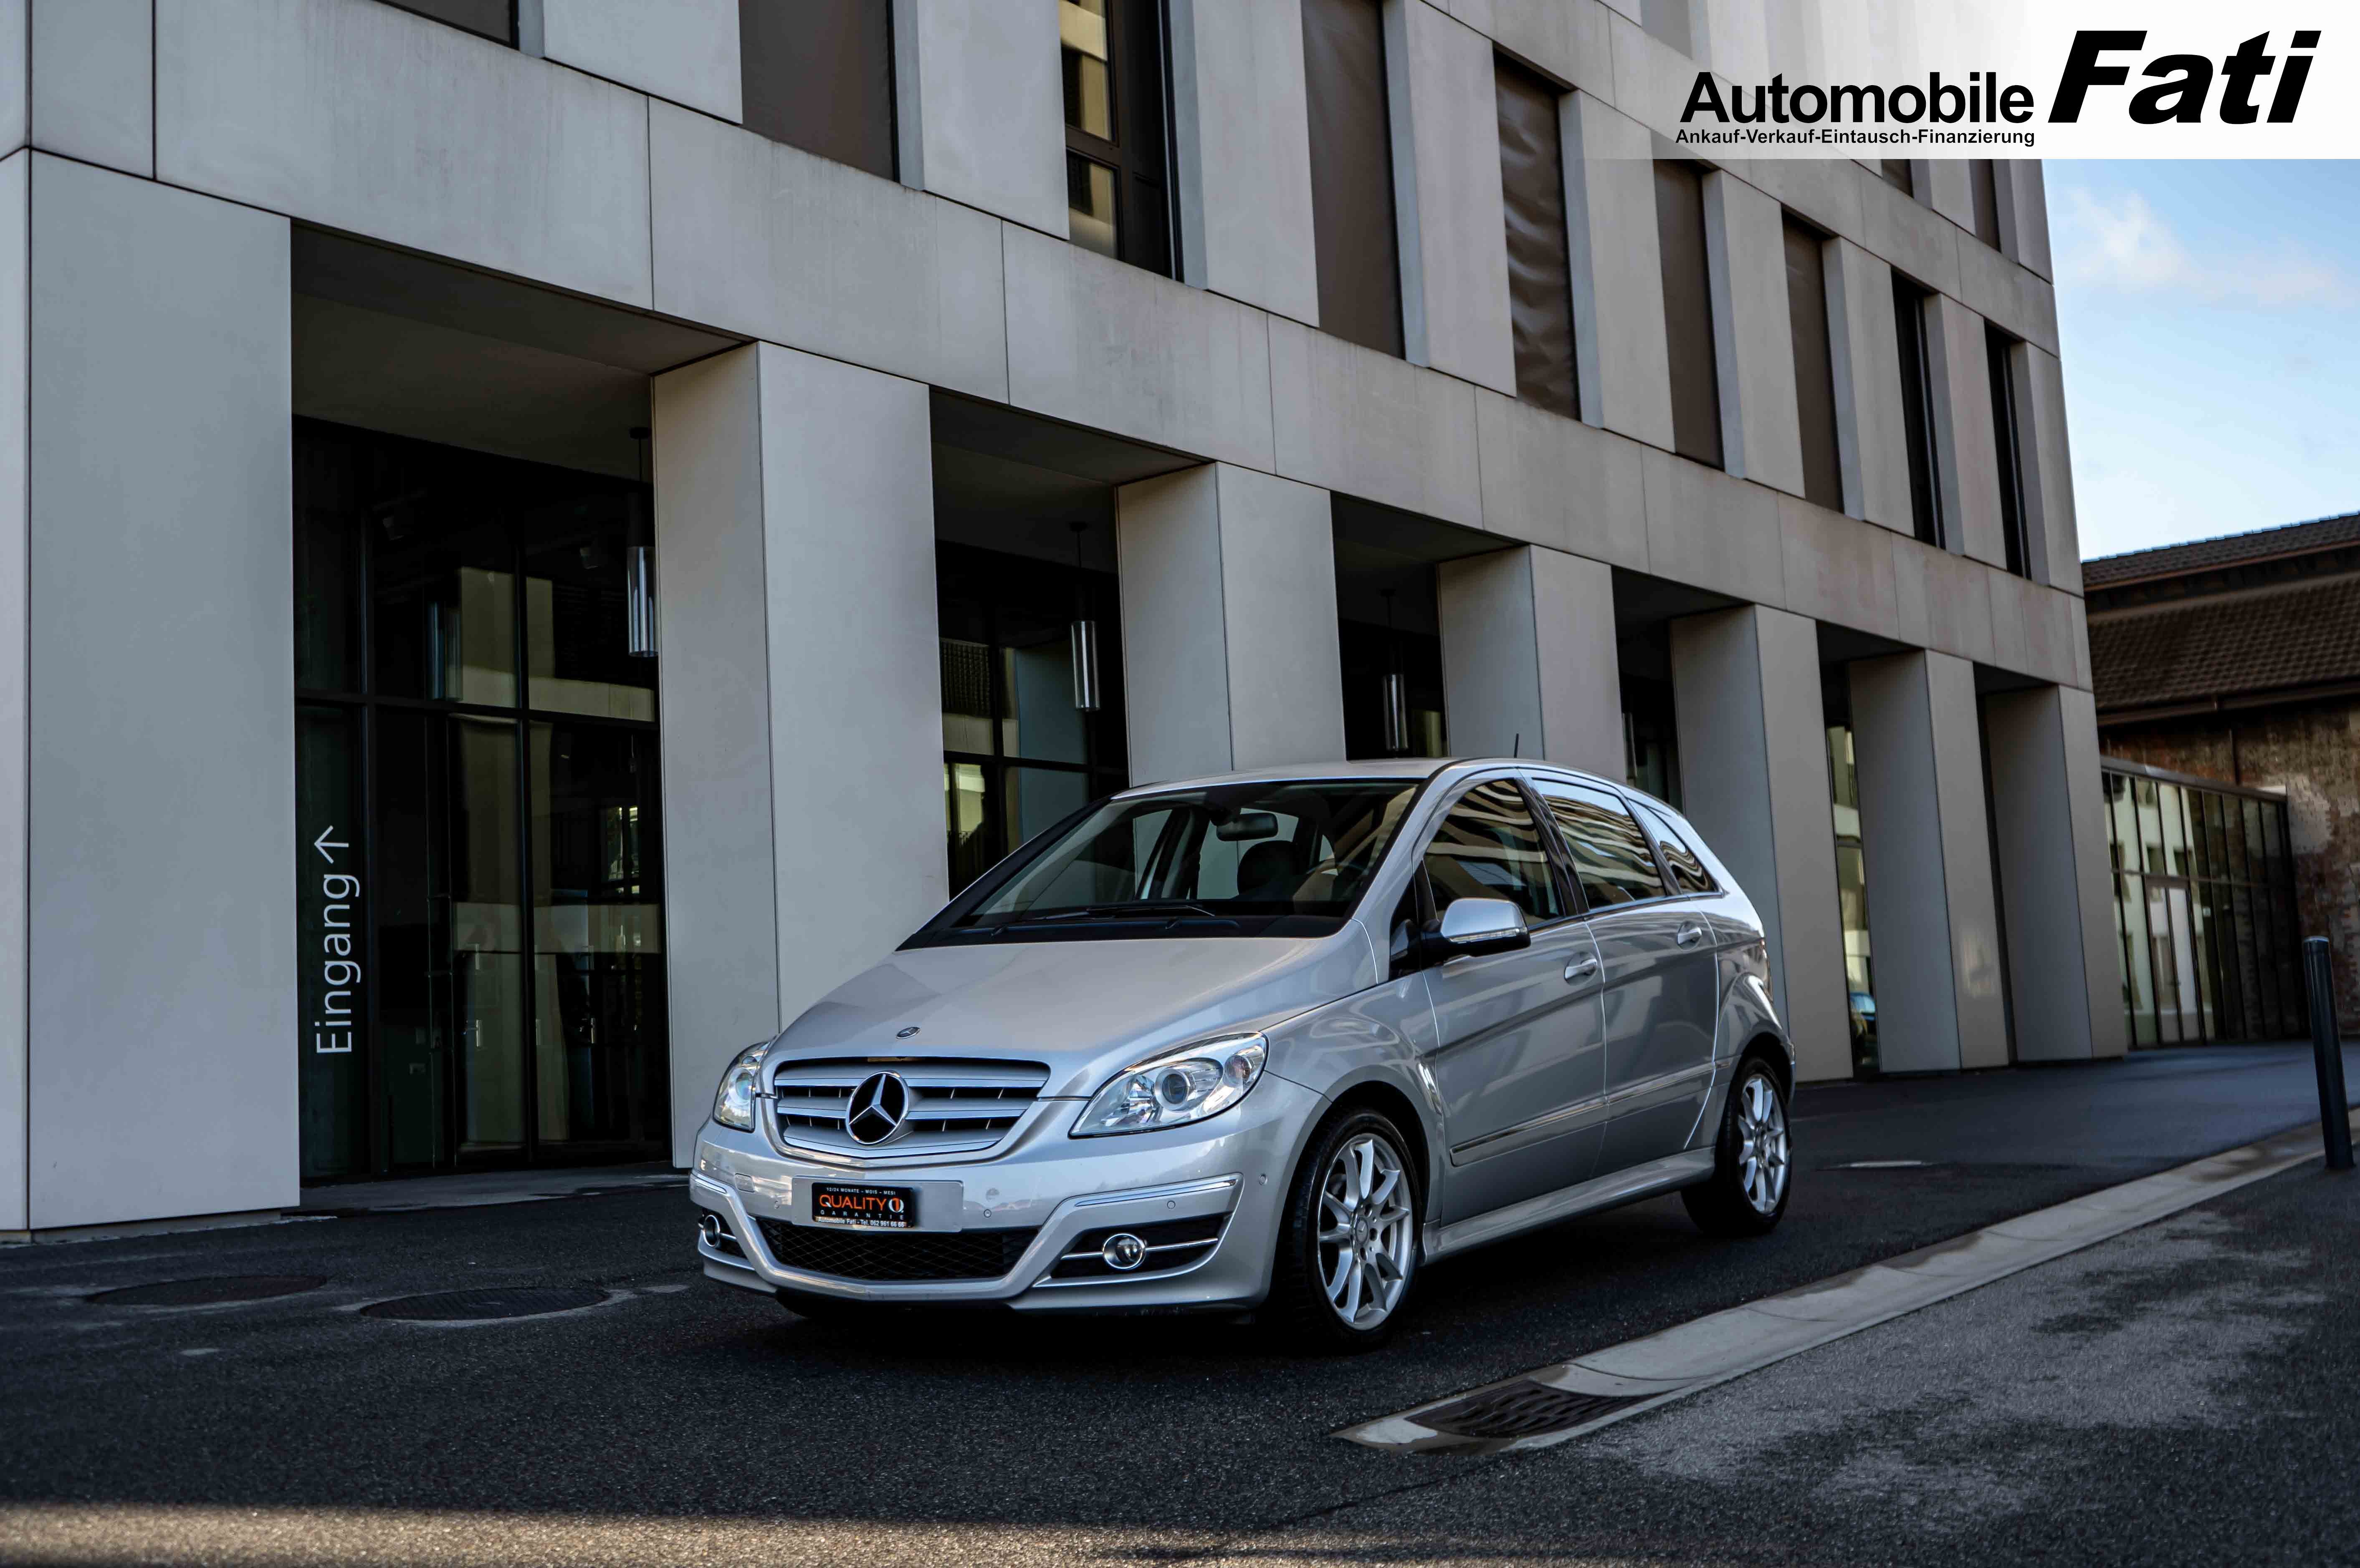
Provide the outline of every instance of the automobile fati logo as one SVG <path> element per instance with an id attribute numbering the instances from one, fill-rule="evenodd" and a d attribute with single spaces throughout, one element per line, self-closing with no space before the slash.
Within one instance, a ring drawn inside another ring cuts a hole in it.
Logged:
<path id="1" fill-rule="evenodd" d="M 1950 76 L 1930 71 L 1922 82 L 1789 83 L 1782 73 L 1756 85 L 1726 84 L 1708 71 L 1698 71 L 1680 115 L 1677 141 L 1697 146 L 2034 146 L 2033 124 L 2080 125 L 2085 113 L 2103 114 L 2112 103 L 2134 125 L 2201 124 L 2209 115 L 2223 125 L 2290 124 L 2297 114 L 2321 32 L 2293 29 L 2284 50 L 2274 49 L 2270 33 L 2255 34 L 2223 57 L 2180 52 L 2148 53 L 2146 30 L 2081 30 L 2074 34 L 2043 117 L 2035 90 L 2020 82 L 2002 83 L 1997 71 L 1979 70 Z"/>

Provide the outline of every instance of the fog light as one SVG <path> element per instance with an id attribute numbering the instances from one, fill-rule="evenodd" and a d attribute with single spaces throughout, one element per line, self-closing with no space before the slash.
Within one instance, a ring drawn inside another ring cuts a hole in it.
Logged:
<path id="1" fill-rule="evenodd" d="M 1128 1233 L 1118 1233 L 1106 1240 L 1101 1248 L 1101 1258 L 1108 1267 L 1119 1271 L 1131 1271 L 1141 1266 L 1147 1253 L 1146 1244 L 1137 1236 Z"/>

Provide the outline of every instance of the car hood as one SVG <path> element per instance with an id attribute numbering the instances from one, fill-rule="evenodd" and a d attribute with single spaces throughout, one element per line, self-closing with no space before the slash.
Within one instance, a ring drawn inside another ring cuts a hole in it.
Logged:
<path id="1" fill-rule="evenodd" d="M 780 1051 L 797 1056 L 984 1056 L 1044 1062 L 1050 1070 L 1046 1096 L 1087 1096 L 1113 1073 L 1160 1050 L 1223 1029 L 1263 1027 L 1366 987 L 1376 979 L 1371 951 L 1358 925 L 1349 924 L 1336 935 L 1319 940 L 1246 938 L 1081 941 L 932 947 L 901 951 L 832 991 L 798 1018 L 781 1036 Z"/>

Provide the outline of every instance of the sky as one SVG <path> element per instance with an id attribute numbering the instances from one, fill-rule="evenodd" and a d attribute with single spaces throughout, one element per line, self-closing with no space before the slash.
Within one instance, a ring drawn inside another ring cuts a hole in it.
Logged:
<path id="1" fill-rule="evenodd" d="M 2084 559 L 2360 510 L 2360 162 L 2048 162 L 2045 167 L 2081 550 Z"/>

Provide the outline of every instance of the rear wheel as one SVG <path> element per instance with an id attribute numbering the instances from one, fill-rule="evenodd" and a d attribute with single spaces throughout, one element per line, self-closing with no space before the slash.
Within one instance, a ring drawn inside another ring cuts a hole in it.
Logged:
<path id="1" fill-rule="evenodd" d="M 1704 1183 L 1683 1190 L 1682 1197 L 1692 1220 L 1710 1234 L 1732 1236 L 1759 1236 L 1774 1228 L 1783 1214 L 1789 1192 L 1791 1156 L 1785 1091 L 1775 1068 L 1758 1057 L 1743 1061 L 1730 1094 L 1716 1142 L 1714 1172 Z"/>
<path id="2" fill-rule="evenodd" d="M 1405 1140 L 1388 1116 L 1362 1109 L 1340 1116 L 1316 1135 L 1292 1185 L 1284 1216 L 1272 1291 L 1273 1315 L 1298 1345 L 1318 1351 L 1349 1353 L 1371 1349 L 1386 1341 L 1408 1295 L 1416 1269 L 1422 1199 Z"/>

